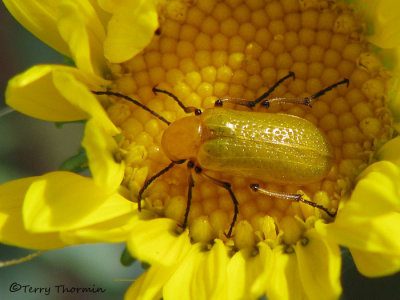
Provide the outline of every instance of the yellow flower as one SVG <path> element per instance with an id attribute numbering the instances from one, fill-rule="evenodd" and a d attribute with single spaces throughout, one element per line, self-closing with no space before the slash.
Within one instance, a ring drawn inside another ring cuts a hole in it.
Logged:
<path id="1" fill-rule="evenodd" d="M 84 139 L 82 143 L 86 150 L 93 178 L 88 178 L 77 174 L 60 171 L 49 173 L 42 176 L 21 179 L 0 185 L 1 213 L 1 241 L 8 244 L 37 249 L 50 249 L 63 247 L 67 245 L 103 241 L 116 242 L 125 241 L 130 233 L 137 208 L 123 196 L 125 192 L 119 187 L 124 175 L 125 164 L 117 159 L 119 148 L 114 138 L 120 131 L 111 121 L 103 107 L 90 91 L 111 84 L 106 78 L 110 73 L 109 65 L 104 53 L 108 53 L 110 60 L 127 59 L 119 56 L 124 51 L 129 51 L 131 56 L 136 54 L 151 40 L 151 35 L 158 26 L 157 15 L 152 4 L 148 2 L 139 3 L 130 1 L 115 7 L 111 1 L 102 1 L 102 8 L 97 4 L 90 1 L 3 1 L 8 9 L 20 22 L 41 39 L 61 53 L 70 57 L 75 61 L 76 67 L 56 65 L 41 65 L 35 66 L 10 80 L 6 93 L 7 103 L 16 110 L 37 118 L 54 122 L 65 121 L 87 120 Z M 127 31 L 139 31 L 134 41 L 127 39 L 121 44 L 120 37 L 125 35 Z M 136 13 L 139 17 L 133 22 L 129 20 Z M 123 28 L 117 24 L 121 20 L 126 24 Z M 117 48 L 123 49 L 116 56 L 115 52 Z M 109 32 L 107 38 L 105 34 L 107 24 Z M 131 11 L 130 15 L 126 16 L 126 11 Z"/>
<path id="2" fill-rule="evenodd" d="M 265 293 L 269 299 L 337 299 L 341 292 L 340 277 L 341 261 L 339 245 L 349 248 L 359 271 L 368 276 L 390 275 L 400 269 L 400 246 L 396 233 L 399 223 L 400 192 L 396 185 L 400 177 L 399 138 L 393 138 L 400 112 L 396 76 L 399 38 L 396 30 L 400 8 L 396 1 L 355 1 L 353 7 L 342 1 L 296 0 L 268 1 L 255 0 L 141 1 L 11 1 L 4 1 L 12 14 L 38 37 L 74 61 L 77 68 L 62 66 L 36 66 L 10 80 L 6 95 L 8 104 L 23 113 L 49 121 L 87 120 L 83 145 L 86 149 L 92 178 L 60 171 L 6 183 L 0 186 L 0 240 L 5 243 L 34 249 L 51 249 L 73 244 L 102 241 L 111 242 L 126 241 L 131 255 L 152 265 L 128 290 L 126 299 L 256 299 Z M 95 97 L 91 91 L 120 93 L 135 99 L 170 122 L 181 119 L 186 114 L 169 96 L 151 92 L 154 86 L 176 95 L 185 106 L 206 109 L 213 107 L 218 98 L 256 99 L 290 71 L 295 72 L 296 80 L 287 80 L 275 89 L 272 97 L 307 97 L 344 78 L 350 79 L 350 87 L 338 86 L 313 101 L 311 106 L 271 104 L 267 112 L 283 112 L 304 118 L 318 126 L 333 146 L 334 161 L 330 172 L 321 180 L 308 184 L 279 184 L 203 170 L 206 175 L 192 174 L 188 183 L 194 183 L 191 207 L 187 210 L 188 171 L 186 165 L 177 165 L 154 181 L 143 193 L 143 212 L 137 212 L 137 197 L 146 181 L 172 162 L 164 154 L 165 147 L 180 145 L 161 145 L 165 124 L 141 108 L 121 97 Z M 301 192 L 303 199 L 325 207 L 324 211 L 306 204 L 255 194 L 248 186 L 255 183 L 269 191 L 293 195 Z M 234 207 L 232 193 L 237 197 L 239 213 L 233 225 Z M 218 186 L 222 181 L 230 182 L 232 190 Z M 338 211 L 335 217 L 328 216 L 327 211 Z"/>

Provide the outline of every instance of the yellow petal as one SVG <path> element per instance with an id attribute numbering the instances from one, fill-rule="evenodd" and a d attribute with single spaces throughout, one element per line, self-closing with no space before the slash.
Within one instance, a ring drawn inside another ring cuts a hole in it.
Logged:
<path id="1" fill-rule="evenodd" d="M 251 294 L 267 293 L 267 286 L 270 279 L 269 279 L 271 275 L 274 256 L 273 250 L 269 246 L 263 242 L 261 242 L 257 245 L 259 250 L 259 260 L 261 273 L 257 275 L 254 272 L 254 268 L 252 273 L 255 277 L 255 280 L 251 284 Z"/>
<path id="2" fill-rule="evenodd" d="M 113 136 L 119 133 L 119 131 L 112 122 L 109 118 L 103 107 L 100 104 L 96 97 L 88 90 L 88 86 L 84 84 L 84 82 L 77 80 L 74 75 L 67 72 L 59 71 L 53 71 L 53 79 L 54 85 L 59 91 L 63 96 L 66 99 L 71 103 L 77 107 L 79 107 L 82 111 L 86 112 L 87 116 L 92 118 L 97 121 L 97 125 L 103 127 L 109 135 Z"/>
<path id="3" fill-rule="evenodd" d="M 12 181 L 0 185 L 0 241 L 3 243 L 26 248 L 37 249 L 54 249 L 66 246 L 67 244 L 62 241 L 57 233 L 33 233 L 27 232 L 24 226 L 22 216 L 22 207 L 25 194 L 30 185 L 37 180 L 37 177 L 30 177 Z"/>
<path id="4" fill-rule="evenodd" d="M 372 43 L 382 48 L 393 48 L 400 45 L 400 3 L 396 0 L 371 0 L 367 1 L 358 1 L 365 13 L 366 18 L 373 28 L 372 35 L 367 38 Z"/>
<path id="5" fill-rule="evenodd" d="M 8 105 L 17 110 L 27 115 L 40 119 L 50 121 L 73 121 L 87 119 L 93 111 L 89 111 L 95 108 L 93 102 L 96 101 L 93 94 L 87 102 L 77 106 L 75 98 L 70 101 L 65 97 L 64 92 L 71 88 L 69 84 L 75 85 L 80 82 L 92 89 L 108 83 L 98 77 L 88 75 L 80 72 L 75 68 L 57 65 L 37 65 L 16 76 L 9 81 L 6 92 L 6 100 Z M 59 82 L 61 84 L 67 84 L 67 86 L 62 86 L 60 91 L 55 85 L 54 76 L 56 73 L 64 73 L 70 75 L 70 81 Z M 95 114 L 101 109 L 97 108 Z M 78 97 L 81 101 L 83 97 Z M 97 103 L 96 105 L 101 106 Z"/>
<path id="6" fill-rule="evenodd" d="M 163 297 L 165 300 L 176 299 L 192 299 L 192 289 L 188 288 L 194 286 L 194 279 L 193 279 L 195 271 L 200 267 L 206 267 L 202 264 L 203 260 L 202 248 L 201 244 L 197 243 L 197 244 L 192 245 L 190 251 L 177 267 L 177 269 L 173 275 L 169 279 L 164 286 L 163 291 Z M 202 299 L 200 296 L 196 299 Z"/>
<path id="7" fill-rule="evenodd" d="M 226 274 L 226 269 L 228 261 L 227 250 L 221 240 L 217 239 L 214 245 L 210 251 L 205 250 L 201 244 L 194 244 L 191 250 L 180 264 L 178 268 L 164 287 L 163 294 L 165 300 L 176 299 L 190 299 L 219 300 L 227 299 Z"/>
<path id="8" fill-rule="evenodd" d="M 35 1 L 37 0 L 2 0 L 12 15 L 26 28 L 36 36 L 51 47 L 66 56 L 71 56 L 67 45 L 60 35 L 57 26 L 59 1 L 47 0 Z"/>
<path id="9" fill-rule="evenodd" d="M 370 217 L 400 209 L 400 187 L 398 183 L 400 180 L 400 168 L 396 165 L 388 161 L 381 161 L 371 165 L 359 176 L 359 180 L 354 189 L 350 201 L 345 203 L 345 208 L 338 215 L 336 221 L 357 216 Z"/>
<path id="10" fill-rule="evenodd" d="M 365 276 L 373 277 L 382 276 L 386 276 L 394 274 L 400 270 L 400 255 L 394 256 L 383 255 L 378 253 L 374 253 L 358 250 L 352 249 L 351 253 L 358 270 Z"/>
<path id="11" fill-rule="evenodd" d="M 340 282 L 341 268 L 341 256 L 339 247 L 335 244 L 328 241 L 320 236 L 316 231 L 312 229 L 307 232 L 305 236 L 307 242 L 304 246 L 304 242 L 301 241 L 296 244 L 295 249 L 298 263 L 299 273 L 305 292 L 310 300 L 315 299 L 338 299 L 342 291 Z"/>
<path id="12" fill-rule="evenodd" d="M 158 265 L 156 266 L 152 266 L 144 273 L 138 278 L 134 282 L 129 288 L 126 293 L 124 299 L 127 300 L 134 300 L 138 299 L 143 300 L 147 300 L 162 299 L 162 288 L 167 280 L 168 280 L 171 274 L 174 269 L 171 267 L 167 267 Z"/>
<path id="13" fill-rule="evenodd" d="M 72 71 L 73 68 L 59 66 L 39 65 L 31 68 L 25 72 L 16 76 L 9 81 L 6 92 L 6 98 L 7 104 L 16 110 L 33 117 L 49 121 L 72 121 L 85 119 L 88 115 L 67 101 L 54 86 L 52 76 L 53 71 L 58 70 Z"/>
<path id="14" fill-rule="evenodd" d="M 114 243 L 124 242 L 127 241 L 133 229 L 135 223 L 133 222 L 137 219 L 137 215 L 131 212 L 129 213 L 106 221 L 101 223 L 95 224 L 91 226 L 78 229 L 71 231 L 61 232 L 60 237 L 64 242 L 71 245 L 75 244 L 90 243 L 97 243 L 101 242 Z"/>
<path id="15" fill-rule="evenodd" d="M 260 277 L 263 272 L 265 272 L 264 267 L 269 265 L 270 262 L 265 262 L 268 257 L 270 260 L 271 250 L 265 243 L 259 243 L 259 253 L 256 255 L 252 255 L 251 250 L 245 249 L 236 252 L 229 262 L 227 270 L 227 285 L 228 299 L 259 299 L 265 291 L 265 287 L 260 285 L 255 285 L 256 280 Z"/>
<path id="16" fill-rule="evenodd" d="M 323 222 L 317 222 L 314 227 L 322 234 L 334 241 L 353 250 L 353 249 L 391 256 L 397 256 L 400 251 L 400 241 L 397 237 L 400 233 L 400 215 L 399 211 L 400 193 L 400 189 L 398 183 L 400 179 L 400 175 L 399 168 L 393 163 L 386 161 L 381 161 L 369 166 L 361 175 L 361 179 L 356 186 L 350 200 L 346 202 L 336 218 L 335 222 L 328 224 L 323 224 Z"/>
<path id="17" fill-rule="evenodd" d="M 144 49 L 150 42 L 153 37 L 155 31 L 158 27 L 158 16 L 154 2 L 150 0 L 125 1 L 103 0 L 101 3 L 102 7 L 107 9 L 112 10 L 113 15 L 108 25 L 107 36 L 104 45 L 104 53 L 106 58 L 113 63 L 120 63 L 130 59 Z"/>
<path id="18" fill-rule="evenodd" d="M 398 165 L 400 165 L 400 136 L 397 137 L 387 142 L 376 152 L 376 156 L 378 160 L 387 160 L 392 162 Z"/>
<path id="19" fill-rule="evenodd" d="M 217 239 L 211 250 L 204 253 L 204 263 L 200 265 L 197 271 L 192 292 L 192 299 L 213 299 L 217 300 L 227 299 L 227 286 L 226 271 L 229 260 L 228 254 L 228 250 L 221 240 Z M 200 297 L 196 298 L 198 294 Z"/>
<path id="20" fill-rule="evenodd" d="M 135 257 L 152 265 L 154 264 L 171 265 L 176 263 L 184 257 L 191 248 L 190 240 L 187 231 L 179 235 L 176 233 L 177 227 L 176 222 L 170 219 L 165 219 L 159 218 L 146 221 L 141 220 L 137 220 L 134 225 L 131 236 L 127 243 L 127 246 L 131 254 Z"/>
<path id="21" fill-rule="evenodd" d="M 109 135 L 94 119 L 90 119 L 86 125 L 84 138 L 82 142 L 83 147 L 86 149 L 90 170 L 96 184 L 97 184 L 104 189 L 106 193 L 112 193 L 119 187 L 124 175 L 124 163 L 116 160 L 119 148 L 114 138 Z"/>
<path id="22" fill-rule="evenodd" d="M 60 17 L 58 23 L 58 28 L 62 37 L 68 44 L 74 61 L 78 68 L 86 72 L 104 76 L 107 69 L 103 51 L 103 44 L 105 37 L 105 31 L 102 24 L 99 19 L 95 10 L 89 1 L 83 1 L 64 1 L 59 5 Z"/>
<path id="23" fill-rule="evenodd" d="M 106 193 L 94 183 L 92 179 L 68 172 L 63 172 L 59 171 L 46 174 L 38 178 L 29 188 L 26 195 L 23 207 L 23 213 L 24 223 L 27 229 L 33 232 L 43 232 L 66 231 L 84 227 L 100 223 L 131 212 L 135 209 L 133 203 L 124 198 L 118 194 L 114 194 L 107 197 Z"/>
<path id="24" fill-rule="evenodd" d="M 288 254 L 284 253 L 283 247 L 277 247 L 273 249 L 273 255 L 270 275 L 266 283 L 267 287 L 267 298 L 271 300 L 283 300 L 290 299 L 296 300 L 307 299 L 305 292 L 301 283 L 296 256 L 294 253 Z"/>
<path id="25" fill-rule="evenodd" d="M 320 221 L 315 224 L 317 230 L 322 234 L 326 236 L 331 240 L 350 249 L 356 249 L 364 251 L 385 254 L 391 256 L 397 256 L 400 252 L 400 239 L 397 237 L 400 236 L 400 214 L 396 212 L 386 214 L 374 217 L 358 218 L 357 217 L 337 220 L 333 223 L 327 224 L 322 224 Z"/>

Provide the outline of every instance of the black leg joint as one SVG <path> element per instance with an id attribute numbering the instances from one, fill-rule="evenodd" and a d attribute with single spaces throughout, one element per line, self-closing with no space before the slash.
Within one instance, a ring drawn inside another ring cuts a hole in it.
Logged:
<path id="1" fill-rule="evenodd" d="M 219 99 L 215 101 L 214 106 L 217 107 L 222 107 L 223 105 L 223 103 L 221 99 Z"/>
<path id="2" fill-rule="evenodd" d="M 261 106 L 263 106 L 267 108 L 271 107 L 270 106 L 270 101 L 268 100 L 264 101 L 261 103 Z"/>
<path id="3" fill-rule="evenodd" d="M 259 190 L 259 184 L 250 184 L 250 188 L 254 191 L 255 191 L 255 192 Z"/>
<path id="4" fill-rule="evenodd" d="M 257 103 L 254 101 L 250 101 L 245 105 L 249 108 L 254 108 L 255 107 Z"/>

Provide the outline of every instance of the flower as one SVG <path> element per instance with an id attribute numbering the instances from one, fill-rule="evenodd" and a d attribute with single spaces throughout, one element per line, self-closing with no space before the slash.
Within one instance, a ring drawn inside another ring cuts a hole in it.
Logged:
<path id="1" fill-rule="evenodd" d="M 41 65 L 35 66 L 10 80 L 6 93 L 7 104 L 21 112 L 40 119 L 56 122 L 66 122 L 87 119 L 84 139 L 82 143 L 86 150 L 93 179 L 72 173 L 61 171 L 52 172 L 42 176 L 26 178 L 3 184 L 0 188 L 1 200 L 1 242 L 27 248 L 42 249 L 58 248 L 73 244 L 104 241 L 113 242 L 125 241 L 130 233 L 132 222 L 136 216 L 132 212 L 137 210 L 136 206 L 126 199 L 120 185 L 123 178 L 125 165 L 113 156 L 120 150 L 113 137 L 119 133 L 119 129 L 111 122 L 104 109 L 90 90 L 108 86 L 110 81 L 105 78 L 111 72 L 104 54 L 105 49 L 113 55 L 113 47 L 129 49 L 132 56 L 142 48 L 150 38 L 148 32 L 152 26 L 157 27 L 157 17 L 154 10 L 148 12 L 152 5 L 148 3 L 138 4 L 129 1 L 116 7 L 105 1 L 103 9 L 98 5 L 89 1 L 45 1 L 38 3 L 34 1 L 3 1 L 10 12 L 25 26 L 41 39 L 61 53 L 72 58 L 77 67 L 54 65 Z M 122 28 L 113 29 L 114 23 L 129 17 L 123 14 L 127 11 L 135 12 L 141 16 L 146 16 L 146 20 L 125 23 L 124 30 L 135 30 L 148 23 L 147 31 L 141 30 L 144 36 L 141 40 L 129 45 L 128 39 L 122 44 L 116 41 L 121 33 Z M 105 35 L 106 24 L 114 34 Z"/>
<path id="2" fill-rule="evenodd" d="M 7 90 L 7 104 L 24 113 L 50 121 L 87 120 L 83 145 L 87 152 L 92 178 L 61 171 L 10 182 L 0 186 L 1 220 L 0 240 L 6 243 L 36 249 L 50 249 L 78 243 L 102 241 L 111 242 L 126 241 L 131 255 L 152 265 L 128 290 L 126 299 L 210 299 L 256 299 L 265 293 L 269 299 L 337 299 L 340 294 L 340 245 L 348 247 L 360 272 L 368 276 L 386 275 L 400 270 L 399 243 L 396 238 L 400 201 L 396 182 L 399 178 L 398 138 L 393 138 L 397 126 L 398 106 L 396 76 L 398 39 L 396 29 L 398 5 L 389 1 L 355 1 L 353 6 L 340 1 L 295 0 L 273 1 L 139 1 L 72 1 L 5 1 L 7 7 L 18 20 L 44 41 L 75 61 L 77 67 L 53 66 L 36 66 L 12 79 Z M 308 184 L 279 184 L 205 170 L 202 176 L 175 162 L 150 184 L 149 178 L 172 163 L 165 154 L 166 146 L 162 140 L 166 126 L 152 114 L 120 95 L 129 96 L 172 123 L 186 115 L 173 99 L 161 93 L 154 95 L 153 87 L 172 93 L 187 107 L 210 109 L 218 98 L 256 99 L 291 71 L 297 76 L 277 86 L 272 97 L 306 97 L 318 95 L 309 106 L 271 104 L 267 112 L 283 112 L 302 117 L 317 125 L 333 146 L 334 161 L 330 172 L 321 180 Z M 287 195 L 302 194 L 302 199 L 316 203 L 322 210 L 301 202 L 287 201 L 254 193 L 248 186 L 256 182 L 266 190 Z M 318 91 L 344 78 L 349 78 L 350 86 L 340 85 L 319 96 Z M 143 211 L 138 213 L 136 201 L 144 185 Z M 236 222 L 232 222 L 234 207 L 232 193 L 237 198 L 239 211 Z M 188 175 L 192 200 L 189 211 L 187 201 Z M 382 65 L 391 54 L 391 65 Z M 338 211 L 335 217 L 327 215 L 328 211 Z M 107 94 L 96 98 L 91 92 Z"/>

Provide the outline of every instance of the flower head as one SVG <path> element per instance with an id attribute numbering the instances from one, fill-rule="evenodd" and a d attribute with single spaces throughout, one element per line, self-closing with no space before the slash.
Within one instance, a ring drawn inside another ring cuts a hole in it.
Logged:
<path id="1" fill-rule="evenodd" d="M 85 242 L 108 241 L 126 241 L 132 255 L 152 266 L 127 290 L 128 299 L 195 299 L 224 298 L 228 299 L 257 298 L 266 293 L 269 299 L 335 299 L 341 294 L 339 244 L 349 248 L 360 271 L 369 276 L 389 274 L 399 270 L 399 244 L 395 236 L 386 232 L 387 226 L 396 227 L 400 201 L 395 179 L 399 176 L 398 139 L 392 138 L 396 128 L 398 98 L 394 83 L 396 60 L 389 66 L 383 64 L 389 52 L 376 48 L 396 48 L 398 41 L 386 16 L 395 21 L 400 10 L 389 13 L 387 1 L 355 2 L 353 6 L 341 1 L 207 1 L 126 1 L 67 1 L 38 4 L 33 2 L 4 1 L 17 19 L 39 37 L 76 62 L 76 68 L 61 66 L 36 66 L 11 80 L 7 92 L 7 104 L 29 115 L 51 121 L 87 120 L 83 143 L 93 178 L 60 171 L 0 185 L 3 224 L 0 237 L 3 242 L 31 248 L 46 249 Z M 290 155 L 277 149 L 291 134 L 276 127 L 272 141 L 246 120 L 239 122 L 236 111 L 253 111 L 250 117 L 275 113 L 276 122 L 284 122 L 286 113 L 303 119 L 289 118 L 294 132 L 304 130 L 303 123 L 317 130 L 307 147 L 298 145 L 291 139 L 290 147 L 305 148 L 304 160 L 289 160 Z M 298 179 L 305 173 L 293 175 L 299 165 L 307 163 L 308 153 L 320 148 L 319 137 L 328 144 L 327 173 L 308 181 Z M 270 169 L 272 174 L 254 172 L 256 165 L 243 167 L 252 155 L 261 155 L 257 163 Z M 264 105 L 246 105 L 270 90 Z M 224 99 L 224 108 L 213 108 L 218 99 Z M 257 149 L 258 142 L 268 139 L 269 145 Z M 12 238 L 10 225 L 22 236 Z M 203 111 L 202 119 L 193 115 L 197 108 Z M 233 136 L 234 147 L 222 139 Z M 79 214 L 71 209 L 80 206 Z M 208 117 L 217 110 L 217 117 Z M 138 200 L 143 210 L 138 211 Z M 5 204 L 14 199 L 12 206 Z"/>

